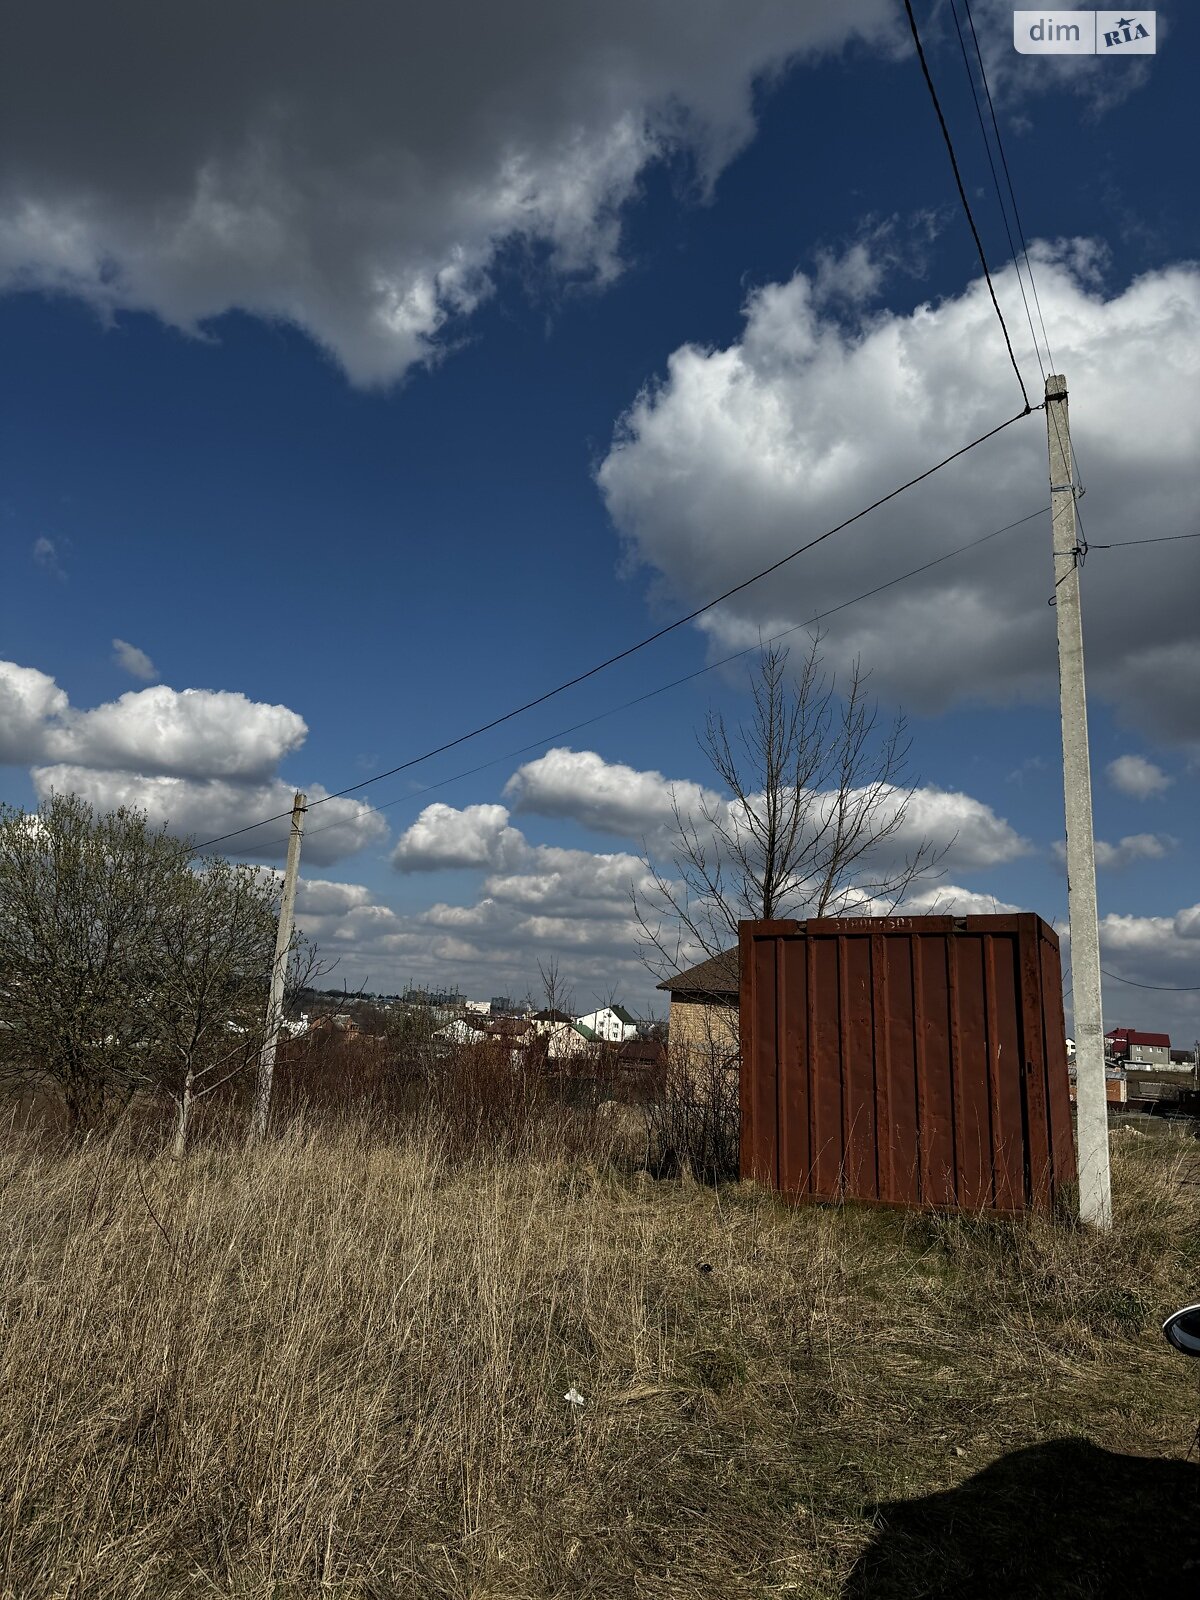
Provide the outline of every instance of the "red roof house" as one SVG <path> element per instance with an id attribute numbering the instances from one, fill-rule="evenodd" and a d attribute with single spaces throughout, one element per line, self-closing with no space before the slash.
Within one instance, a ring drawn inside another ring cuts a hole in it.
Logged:
<path id="1" fill-rule="evenodd" d="M 1170 1053 L 1170 1040 L 1169 1035 L 1121 1028 L 1113 1028 L 1105 1036 L 1111 1055 L 1127 1057 L 1139 1047 L 1144 1050 L 1158 1050 Z"/>

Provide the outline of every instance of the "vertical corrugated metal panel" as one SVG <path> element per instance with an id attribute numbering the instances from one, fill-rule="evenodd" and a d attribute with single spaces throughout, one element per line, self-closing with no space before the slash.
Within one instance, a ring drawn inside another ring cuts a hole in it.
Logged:
<path id="1" fill-rule="evenodd" d="M 1058 1188 L 1075 1174 L 1057 937 L 1036 915 L 854 919 L 742 923 L 740 938 L 742 1046 L 742 1171 L 799 1198 L 853 1198 L 897 1204 L 1011 1211 L 1050 1205 Z"/>

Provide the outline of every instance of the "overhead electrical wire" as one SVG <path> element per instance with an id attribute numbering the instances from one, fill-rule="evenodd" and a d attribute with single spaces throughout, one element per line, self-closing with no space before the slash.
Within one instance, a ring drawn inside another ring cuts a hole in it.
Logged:
<path id="1" fill-rule="evenodd" d="M 308 810 L 358 791 L 456 747 L 507 722 L 591 678 L 692 621 L 765 578 L 925 480 L 1030 414 L 1032 409 L 1026 401 L 1025 409 L 1006 419 L 837 524 L 709 600 L 624 649 L 508 711 L 464 733 L 381 772 L 308 803 Z M 197 844 L 196 849 L 205 849 L 291 815 L 290 808 Z"/>
<path id="2" fill-rule="evenodd" d="M 1200 538 L 1200 530 L 1187 533 L 1165 536 L 1157 536 L 1090 545 L 1092 550 L 1107 550 L 1118 549 L 1126 547 L 1185 541 Z"/>
<path id="3" fill-rule="evenodd" d="M 310 802 L 309 809 L 360 790 L 478 736 L 598 674 L 715 607 L 847 527 L 1033 411 L 995 290 L 979 233 L 966 193 L 954 148 L 931 75 L 910 0 L 904 2 L 918 57 L 949 155 L 959 197 L 971 231 L 1023 402 L 1022 411 L 811 541 L 699 607 L 616 654 L 508 712 L 430 750 L 364 780 Z M 291 815 L 284 811 L 202 842 L 197 848 L 206 849 Z"/>
<path id="4" fill-rule="evenodd" d="M 1168 986 L 1143 983 L 1125 978 L 1101 968 L 1103 975 L 1121 983 L 1143 989 L 1165 992 L 1181 993 L 1194 992 L 1200 992 L 1200 985 L 1192 986 Z"/>
<path id="5" fill-rule="evenodd" d="M 1044 506 L 1014 521 L 942 554 L 918 566 L 788 628 L 626 701 L 521 746 L 501 753 L 477 765 L 418 788 L 374 807 L 374 811 L 382 811 L 426 795 L 536 749 L 542 749 L 555 741 L 643 703 L 746 657 L 797 632 L 821 622 L 859 603 L 1046 514 L 1050 507 Z M 283 834 L 268 840 L 256 842 L 256 849 L 262 850 L 287 842 L 289 835 Z M 308 838 L 347 824 L 340 820 L 307 831 Z"/>
<path id="6" fill-rule="evenodd" d="M 987 102 L 996 146 L 1004 173 L 1011 208 L 1049 362 L 1053 371 L 1053 357 L 1032 263 L 983 57 L 968 0 L 963 0 L 973 42 L 975 57 Z M 1031 313 L 1005 203 L 983 117 L 959 19 L 956 0 L 951 0 L 951 9 L 1000 211 L 1031 335 L 1035 355 L 1044 386 L 1047 375 Z M 1084 491 L 1078 467 L 1078 452 L 1072 439 L 1068 459 L 1071 481 L 1076 487 L 1077 550 L 1075 559 L 1082 565 L 1089 547 L 1080 501 Z M 1051 410 L 1049 415 L 1061 447 L 1062 441 L 1057 414 Z"/>
<path id="7" fill-rule="evenodd" d="M 310 810 L 329 801 L 357 792 L 388 777 L 409 769 L 439 754 L 463 744 L 513 719 L 576 686 L 643 649 L 665 636 L 709 611 L 769 575 L 837 533 L 842 531 L 1037 409 L 1043 409 L 1042 404 L 1035 408 L 1031 405 L 1015 354 L 1007 325 L 1000 307 L 983 246 L 966 192 L 953 143 L 931 74 L 910 0 L 904 0 L 910 28 L 922 71 L 950 159 L 958 194 L 973 237 L 991 299 L 1003 333 L 1008 354 L 1021 391 L 1025 409 L 970 442 L 848 518 L 685 615 L 676 619 L 632 645 L 614 654 L 590 668 L 561 683 L 501 715 L 446 742 L 361 781 L 325 795 L 306 806 Z M 1053 363 L 1051 351 L 1028 252 L 1028 247 L 1000 134 L 996 113 L 968 0 L 964 1 L 997 144 L 1048 355 Z M 967 66 L 973 97 L 983 136 L 1032 336 L 1040 370 L 1044 370 L 1017 260 L 1014 244 L 956 10 L 951 2 L 960 45 Z M 196 848 L 210 848 L 290 816 L 290 811 L 283 811 L 202 842 Z M 725 663 L 719 661 L 614 709 L 625 709 Z M 1086 555 L 1088 546 L 1079 517 L 1080 546 L 1076 556 L 1081 560 Z M 562 732 L 570 732 L 613 713 L 607 712 L 572 726 Z M 1162 540 L 1123 541 L 1127 543 L 1167 542 L 1171 538 L 1188 538 L 1194 535 L 1166 536 Z M 903 578 L 927 569 L 929 565 L 936 565 L 936 561 L 890 582 L 893 583 L 903 581 Z M 845 603 L 847 606 L 880 590 L 868 591 L 867 594 Z M 1096 548 L 1115 548 L 1115 545 L 1097 546 Z M 1074 477 L 1074 459 L 1072 459 L 1072 476 Z M 726 658 L 727 661 L 737 659 L 737 656 Z M 808 626 L 811 623 L 799 624 L 797 627 Z M 562 734 L 551 735 L 551 738 L 564 736 Z M 889 587 L 890 584 L 881 585 L 879 588 Z M 507 757 L 497 757 L 495 760 L 507 759 Z M 937 558 L 939 562 L 949 556 Z M 416 793 L 427 792 L 427 790 L 418 790 Z M 455 779 L 443 780 L 452 783 Z M 971 544 L 960 548 L 971 548 Z"/>
<path id="8" fill-rule="evenodd" d="M 967 78 L 1006 234 L 1038 365 L 1044 384 L 1046 376 L 1032 314 L 1018 260 L 1016 244 L 1009 224 L 1008 211 L 1005 205 L 976 87 L 975 80 L 958 14 L 956 0 L 951 0 L 951 8 Z M 993 127 L 996 119 L 993 110 Z M 1026 262 L 1028 267 L 1028 256 L 1026 251 Z M 1032 272 L 1030 278 L 1032 287 Z"/>
<path id="9" fill-rule="evenodd" d="M 1049 361 L 1053 370 L 1054 362 L 1023 226 L 987 75 L 983 57 L 970 6 L 970 0 L 963 1 L 971 32 L 982 83 L 984 88 L 998 151 L 1000 156 L 1019 237 Z"/>
<path id="10" fill-rule="evenodd" d="M 950 160 L 960 200 L 972 234 L 996 315 L 1001 327 L 1009 357 L 1021 391 L 1026 413 L 1031 409 L 1026 387 L 1018 365 L 1005 319 L 999 304 L 979 232 L 967 196 L 953 143 L 929 68 L 910 0 L 904 0 L 905 8 L 923 74 L 935 111 Z"/>

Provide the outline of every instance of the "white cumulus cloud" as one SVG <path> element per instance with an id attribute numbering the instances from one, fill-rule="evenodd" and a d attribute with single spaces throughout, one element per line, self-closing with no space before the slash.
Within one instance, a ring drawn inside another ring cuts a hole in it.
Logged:
<path id="1" fill-rule="evenodd" d="M 1200 1032 L 1200 904 L 1166 915 L 1106 914 L 1100 921 L 1101 962 L 1106 974 L 1104 981 L 1105 1024 L 1169 1032 L 1176 1046 L 1189 1047 Z"/>
<path id="2" fill-rule="evenodd" d="M 22 764 L 37 759 L 43 754 L 46 727 L 54 720 L 61 718 L 69 709 L 69 698 L 52 677 L 38 670 L 7 661 L 0 661 L 0 761 L 9 764 Z"/>
<path id="3" fill-rule="evenodd" d="M 676 833 L 674 808 L 703 829 L 703 817 L 717 815 L 731 803 L 713 790 L 687 779 L 670 780 L 659 772 L 607 761 L 596 752 L 557 748 L 518 769 L 504 789 L 518 811 L 550 817 L 569 818 L 592 830 L 623 836 L 660 852 L 669 850 Z M 883 787 L 873 808 L 880 826 L 888 824 L 905 805 L 905 816 L 885 845 L 887 853 L 901 860 L 927 840 L 958 869 L 996 866 L 1028 855 L 1032 846 L 986 804 L 962 792 L 922 785 L 909 794 L 903 788 Z M 813 824 L 832 808 L 833 796 L 813 796 Z"/>
<path id="4" fill-rule="evenodd" d="M 128 693 L 90 710 L 76 709 L 51 675 L 15 663 L 0 661 L 0 762 L 29 766 L 39 800 L 54 792 L 76 792 L 102 811 L 121 805 L 137 808 L 175 833 L 203 841 L 291 809 L 293 787 L 276 774 L 279 763 L 302 745 L 308 730 L 301 716 L 284 706 L 252 701 L 242 693 L 156 686 Z M 320 865 L 384 839 L 388 827 L 379 812 L 363 802 L 343 797 L 317 806 L 306 829 L 305 858 Z M 284 820 L 228 842 L 227 853 L 247 859 L 274 860 L 286 854 L 287 824 Z M 324 800 L 327 791 L 316 783 L 306 789 L 310 803 Z"/>
<path id="5" fill-rule="evenodd" d="M 152 823 L 165 822 L 173 834 L 191 837 L 200 843 L 292 809 L 293 786 L 277 778 L 259 782 L 235 782 L 218 777 L 196 778 L 147 774 L 142 772 L 61 764 L 33 767 L 31 775 L 39 802 L 54 792 L 76 793 L 103 812 L 123 805 L 143 811 Z M 330 800 L 313 813 L 304 838 L 304 859 L 316 865 L 328 864 L 382 840 L 387 834 L 386 820 L 372 807 L 349 798 Z M 218 846 L 221 851 L 242 860 L 275 860 L 286 856 L 289 822 L 281 819 Z M 310 805 L 324 798 L 322 786 L 314 785 L 306 792 Z"/>
<path id="6" fill-rule="evenodd" d="M 199 689 L 175 690 L 163 684 L 131 692 L 89 711 L 70 711 L 46 731 L 46 753 L 54 759 L 80 764 L 198 778 L 233 776 L 246 779 L 269 775 L 283 757 L 301 746 L 308 732 L 304 719 L 285 706 L 252 701 L 242 693 Z"/>
<path id="7" fill-rule="evenodd" d="M 400 872 L 409 873 L 451 868 L 490 866 L 498 864 L 506 854 L 524 849 L 524 842 L 520 832 L 508 826 L 509 810 L 500 804 L 472 805 L 460 810 L 442 803 L 427 806 L 398 840 L 392 855 L 392 865 Z"/>
<path id="8" fill-rule="evenodd" d="M 597 479 L 627 547 L 629 571 L 647 568 L 651 585 L 684 609 L 720 593 L 1015 413 L 1020 402 L 986 287 L 978 280 L 955 296 L 902 313 L 860 307 L 856 316 L 834 315 L 820 304 L 808 275 L 753 291 L 740 340 L 723 349 L 686 345 L 673 352 L 662 380 L 644 389 L 622 419 Z M 1200 267 L 1179 264 L 1149 272 L 1115 293 L 1103 288 L 1104 253 L 1086 241 L 1033 246 L 1041 302 L 1070 391 L 1072 433 L 1088 494 L 1081 507 L 1091 543 L 1117 542 L 1133 528 L 1165 535 L 1192 529 L 1194 463 L 1200 436 Z M 931 712 L 965 701 L 1050 697 L 1055 684 L 1055 639 L 1046 601 L 1052 585 L 1048 526 L 1040 518 L 830 618 L 824 654 L 842 670 L 859 654 L 887 699 Z M 700 624 L 722 651 L 800 623 L 1030 512 L 1048 500 L 1045 425 L 1040 412 L 707 615 Z M 1200 650 L 1192 600 L 1200 584 L 1200 543 L 1178 542 L 1143 551 L 1095 550 L 1085 577 L 1089 688 L 1128 722 L 1168 741 L 1200 747 Z M 995 280 L 1011 328 L 1021 327 L 1020 294 L 1011 269 Z M 1028 373 L 1036 370 L 1027 336 L 1017 350 Z M 1130 581 L 1153 564 L 1153 582 Z"/>
<path id="9" fill-rule="evenodd" d="M 1154 763 L 1137 754 L 1125 754 L 1115 759 L 1107 765 L 1106 770 L 1110 782 L 1115 789 L 1128 796 L 1139 799 L 1146 799 L 1164 792 L 1172 783 L 1173 779 Z"/>
<path id="10" fill-rule="evenodd" d="M 669 780 L 656 770 L 639 770 L 625 764 L 609 762 L 595 752 L 556 748 L 517 769 L 504 789 L 517 812 L 550 817 L 568 817 L 597 832 L 659 842 L 672 831 L 675 803 L 684 814 L 695 814 L 704 805 L 719 804 L 719 795 L 690 780 Z"/>

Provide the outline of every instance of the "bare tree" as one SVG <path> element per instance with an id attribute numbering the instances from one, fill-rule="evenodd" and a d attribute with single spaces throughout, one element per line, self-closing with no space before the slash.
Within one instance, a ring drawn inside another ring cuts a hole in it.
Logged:
<path id="1" fill-rule="evenodd" d="M 675 800 L 670 867 L 644 856 L 648 879 L 632 896 L 647 965 L 662 976 L 704 956 L 713 956 L 735 944 L 739 919 L 842 914 L 851 909 L 895 909 L 914 883 L 936 871 L 944 853 L 923 839 L 898 856 L 896 840 L 904 828 L 916 782 L 908 776 L 909 737 L 903 715 L 881 727 L 877 704 L 867 696 L 867 675 L 856 660 L 842 689 L 823 671 L 819 635 L 814 637 L 797 677 L 788 672 L 788 649 L 773 645 L 763 650 L 752 683 L 753 711 L 749 721 L 731 731 L 722 715 L 710 713 L 698 741 L 725 793 L 702 800 L 694 811 Z"/>
<path id="2" fill-rule="evenodd" d="M 575 1001 L 573 993 L 561 974 L 558 956 L 552 956 L 545 963 L 539 958 L 537 962 L 545 1011 L 550 1012 L 553 1020 L 555 1012 L 567 1017 L 573 1017 Z"/>
<path id="3" fill-rule="evenodd" d="M 145 816 L 125 808 L 99 817 L 75 795 L 56 794 L 32 815 L 7 807 L 0 809 L 0 1076 L 19 1087 L 51 1087 L 61 1095 L 72 1135 L 82 1138 L 102 1120 L 111 1098 L 125 1094 L 137 1078 L 154 1019 L 157 928 L 164 908 L 172 906 L 189 876 L 190 846 L 148 826 Z"/>

